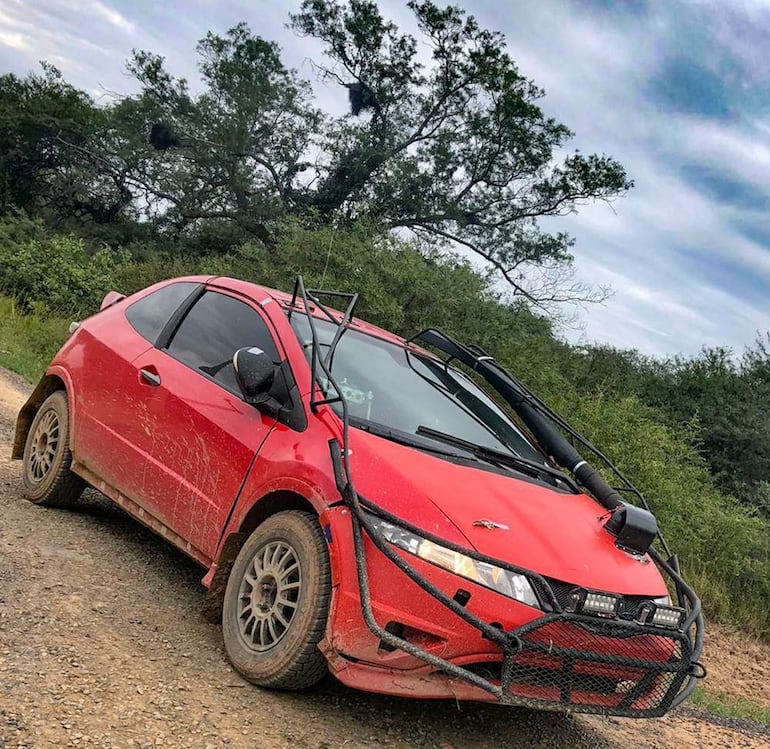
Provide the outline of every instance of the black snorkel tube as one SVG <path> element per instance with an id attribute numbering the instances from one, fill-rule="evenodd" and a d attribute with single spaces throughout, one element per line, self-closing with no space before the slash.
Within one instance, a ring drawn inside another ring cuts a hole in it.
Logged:
<path id="1" fill-rule="evenodd" d="M 490 384 L 513 409 L 542 448 L 557 464 L 570 472 L 581 485 L 591 493 L 602 506 L 610 512 L 625 504 L 620 495 L 603 477 L 598 470 L 587 463 L 578 451 L 537 407 L 528 392 L 497 365 L 492 357 L 477 352 L 434 329 L 427 329 L 410 340 L 432 346 L 476 371 Z"/>

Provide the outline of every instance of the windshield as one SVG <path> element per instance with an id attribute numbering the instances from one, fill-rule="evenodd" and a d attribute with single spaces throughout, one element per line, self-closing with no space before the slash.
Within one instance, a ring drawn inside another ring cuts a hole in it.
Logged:
<path id="1" fill-rule="evenodd" d="M 493 401 L 464 374 L 438 360 L 409 351 L 403 347 L 361 332 L 349 327 L 342 333 L 331 363 L 331 372 L 347 400 L 352 422 L 370 422 L 410 434 L 419 435 L 419 427 L 432 429 L 480 446 L 512 453 L 543 464 L 543 457 Z M 291 322 L 310 361 L 312 341 L 308 320 L 304 315 L 293 315 Z M 337 329 L 336 324 L 315 318 L 321 357 L 325 356 Z M 322 375 L 319 382 L 326 395 L 331 395 Z M 332 404 L 337 413 L 342 413 L 339 404 Z"/>

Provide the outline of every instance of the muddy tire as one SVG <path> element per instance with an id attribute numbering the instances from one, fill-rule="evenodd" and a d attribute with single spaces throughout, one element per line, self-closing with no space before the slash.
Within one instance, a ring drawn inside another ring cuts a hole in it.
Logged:
<path id="1" fill-rule="evenodd" d="M 68 508 L 76 504 L 85 487 L 85 482 L 71 471 L 72 457 L 70 446 L 70 429 L 67 397 L 65 392 L 57 391 L 48 397 L 39 408 L 28 433 L 23 456 L 22 478 L 24 494 L 29 501 L 42 506 Z"/>
<path id="2" fill-rule="evenodd" d="M 316 517 L 311 512 L 285 511 L 272 516 L 257 527 L 241 548 L 229 576 L 223 603 L 222 622 L 225 649 L 234 667 L 245 679 L 260 686 L 288 690 L 297 690 L 315 685 L 327 672 L 326 660 L 317 647 L 324 635 L 328 614 L 331 584 L 327 546 Z"/>

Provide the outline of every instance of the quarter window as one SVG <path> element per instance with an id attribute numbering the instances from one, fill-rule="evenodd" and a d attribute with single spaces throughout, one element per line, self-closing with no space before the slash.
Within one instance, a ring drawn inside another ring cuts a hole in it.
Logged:
<path id="1" fill-rule="evenodd" d="M 236 380 L 232 360 L 235 352 L 242 347 L 257 347 L 263 350 L 275 361 L 279 360 L 277 348 L 267 325 L 256 311 L 248 305 L 229 296 L 215 292 L 208 291 L 195 303 L 180 324 L 167 349 L 168 353 L 193 369 L 207 376 L 233 392 L 240 393 Z"/>
<path id="2" fill-rule="evenodd" d="M 152 343 L 155 344 L 165 324 L 182 303 L 200 284 L 189 282 L 179 282 L 170 284 L 156 291 L 151 293 L 127 307 L 125 315 L 129 322 L 140 335 Z"/>

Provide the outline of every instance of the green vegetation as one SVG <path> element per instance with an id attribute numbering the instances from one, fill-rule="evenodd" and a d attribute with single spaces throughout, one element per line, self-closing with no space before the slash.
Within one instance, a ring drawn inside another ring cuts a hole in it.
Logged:
<path id="1" fill-rule="evenodd" d="M 744 697 L 731 696 L 723 692 L 713 691 L 701 686 L 697 686 L 692 697 L 692 703 L 714 714 L 731 719 L 748 720 L 763 725 L 770 725 L 770 708 L 764 707 L 751 700 Z"/>
<path id="2" fill-rule="evenodd" d="M 0 364 L 35 379 L 64 339 L 68 322 L 93 313 L 109 288 L 129 293 L 164 278 L 188 274 L 232 275 L 289 290 L 299 272 L 310 285 L 358 290 L 361 317 L 406 335 L 433 325 L 490 351 L 617 462 L 647 496 L 709 614 L 770 637 L 770 350 L 762 339 L 738 360 L 726 349 L 705 350 L 695 358 L 660 361 L 605 347 L 572 347 L 557 339 L 547 314 L 559 300 L 598 298 L 603 293 L 571 283 L 570 236 L 543 231 L 537 221 L 577 210 L 586 201 L 622 196 L 631 185 L 621 165 L 609 157 L 564 155 L 571 131 L 543 114 L 537 103 L 543 92 L 519 74 L 502 41 L 460 10 L 414 0 L 408 4 L 419 25 L 419 41 L 382 18 L 375 3 L 306 0 L 290 22 L 297 33 L 318 39 L 326 52 L 317 69 L 350 101 L 350 113 L 330 116 L 315 107 L 309 85 L 282 64 L 280 50 L 239 24 L 223 36 L 208 34 L 198 45 L 202 80 L 194 95 L 153 53 L 136 52 L 128 67 L 141 86 L 138 94 L 99 107 L 47 64 L 40 75 L 0 77 Z M 483 263 L 482 271 L 451 252 L 459 247 Z"/>
<path id="3" fill-rule="evenodd" d="M 66 337 L 69 320 L 42 312 L 31 314 L 23 314 L 14 300 L 0 295 L 0 366 L 16 372 L 33 381 L 39 378 L 50 360 Z"/>
<path id="4" fill-rule="evenodd" d="M 377 225 L 380 232 L 401 228 L 435 250 L 458 244 L 484 260 L 516 293 L 543 305 L 565 298 L 592 299 L 603 294 L 570 281 L 572 239 L 564 233 L 543 231 L 538 219 L 570 214 L 588 201 L 616 199 L 632 186 L 621 164 L 607 156 L 567 151 L 570 128 L 545 115 L 537 104 L 544 92 L 520 74 L 499 33 L 484 29 L 461 9 L 418 0 L 407 3 L 420 34 L 414 38 L 383 17 L 374 1 L 305 0 L 289 23 L 297 34 L 318 40 L 324 52 L 314 67 L 351 110 L 342 116 L 322 112 L 314 102 L 310 84 L 284 65 L 278 45 L 254 35 L 243 22 L 222 35 L 208 33 L 196 46 L 201 81 L 193 94 L 186 80 L 174 76 L 161 56 L 149 51 L 135 51 L 126 68 L 138 83 L 139 93 L 97 106 L 87 94 L 70 86 L 52 65 L 26 78 L 0 74 L 0 214 L 19 207 L 118 244 L 151 238 L 186 247 L 191 235 L 211 237 L 218 248 L 233 247 L 249 237 L 272 247 L 282 220 L 292 216 L 323 226 L 349 226 L 362 219 Z"/>
<path id="5" fill-rule="evenodd" d="M 112 287 L 128 293 L 163 278 L 191 273 L 231 275 L 290 290 L 298 272 L 312 285 L 358 290 L 361 294 L 360 316 L 406 335 L 432 324 L 486 348 L 585 433 L 631 477 L 648 498 L 673 547 L 679 552 L 686 575 L 697 587 L 709 614 L 760 634 L 770 635 L 770 612 L 764 602 L 770 600 L 770 521 L 721 490 L 702 453 L 704 422 L 695 419 L 685 422 L 670 419 L 664 410 L 642 399 L 642 390 L 612 385 L 595 371 L 592 383 L 587 376 L 595 356 L 628 361 L 627 353 L 574 349 L 555 338 L 548 321 L 535 315 L 521 302 L 507 303 L 493 292 L 487 279 L 461 259 L 444 254 L 425 254 L 407 241 L 375 232 L 370 225 L 360 224 L 347 229 L 307 228 L 291 220 L 276 229 L 274 246 L 269 249 L 259 242 L 246 243 L 226 254 L 183 256 L 152 251 L 143 259 L 103 248 L 84 256 L 81 241 L 39 231 L 35 245 L 44 249 L 49 262 L 42 265 L 34 254 L 17 253 L 16 278 L 34 278 L 38 288 L 56 291 L 36 298 L 31 314 L 21 314 L 17 303 L 6 297 L 1 302 L 0 364 L 35 378 L 63 339 L 68 321 L 59 316 L 64 309 L 80 316 L 94 312 L 103 293 Z M 58 252 L 66 256 L 78 272 L 61 276 L 61 263 L 52 257 Z M 91 262 L 96 270 L 86 287 L 79 280 L 91 271 Z M 27 285 L 22 285 L 17 297 L 28 300 Z M 21 236 L 21 247 L 27 247 L 29 239 Z M 636 374 L 644 379 L 643 367 Z"/>

